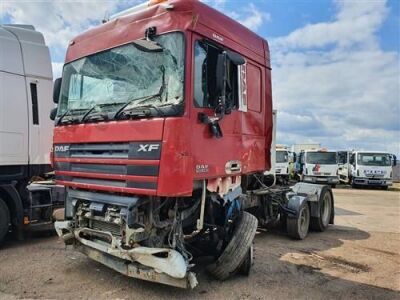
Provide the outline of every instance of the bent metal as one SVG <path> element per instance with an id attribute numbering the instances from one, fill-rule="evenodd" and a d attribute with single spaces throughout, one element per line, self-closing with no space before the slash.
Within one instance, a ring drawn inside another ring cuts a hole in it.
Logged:
<path id="1" fill-rule="evenodd" d="M 253 264 L 253 240 L 258 227 L 282 222 L 291 238 L 304 239 L 310 227 L 323 232 L 334 219 L 334 202 L 330 187 L 301 183 L 291 188 L 270 186 L 264 172 L 271 169 L 271 146 L 274 133 L 271 91 L 271 72 L 268 42 L 200 1 L 190 0 L 166 1 L 152 1 L 121 13 L 106 22 L 74 38 L 68 49 L 62 78 L 55 81 L 54 100 L 58 105 L 57 112 L 52 113 L 55 122 L 53 158 L 57 183 L 66 187 L 65 220 L 55 223 L 57 232 L 67 245 L 71 245 L 91 258 L 127 276 L 184 288 L 194 288 L 197 284 L 194 268 L 199 257 L 205 256 L 213 258 L 207 269 L 216 279 L 224 280 L 237 273 L 248 275 Z"/>

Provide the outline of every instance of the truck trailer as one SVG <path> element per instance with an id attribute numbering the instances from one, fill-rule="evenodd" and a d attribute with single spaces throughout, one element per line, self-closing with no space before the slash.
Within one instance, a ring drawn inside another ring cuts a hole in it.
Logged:
<path id="1" fill-rule="evenodd" d="M 387 188 L 393 184 L 393 166 L 396 166 L 396 156 L 387 152 L 381 151 L 338 151 L 339 161 L 339 176 L 341 181 L 346 184 L 351 184 L 353 188 L 361 186 L 380 187 L 383 189 L 389 189 Z"/>
<path id="2" fill-rule="evenodd" d="M 37 183 L 28 187 L 29 183 L 35 178 L 45 178 L 45 174 L 51 171 L 50 158 L 50 152 L 52 145 L 53 123 L 48 117 L 48 113 L 54 106 L 52 99 L 52 71 L 49 50 L 46 45 L 42 34 L 29 25 L 0 25 L 0 244 L 11 229 L 21 239 L 22 232 L 27 226 L 34 227 L 52 224 L 52 212 L 54 207 L 62 206 L 62 195 L 63 188 L 47 183 Z M 61 201 L 53 200 L 55 195 Z"/>
<path id="3" fill-rule="evenodd" d="M 118 14 L 103 24 L 79 35 L 69 43 L 62 78 L 55 80 L 54 101 L 59 105 L 54 116 L 54 166 L 57 183 L 66 186 L 65 220 L 54 223 L 56 230 L 66 244 L 71 245 L 91 258 L 127 276 L 184 288 L 193 288 L 198 283 L 193 268 L 197 257 L 207 256 L 213 259 L 206 269 L 218 279 L 223 280 L 236 273 L 249 274 L 253 261 L 253 241 L 257 227 L 280 222 L 286 225 L 288 234 L 297 239 L 305 238 L 310 228 L 323 232 L 334 219 L 334 200 L 329 186 L 300 183 L 291 188 L 266 187 L 264 172 L 271 169 L 271 145 L 274 131 L 273 120 L 270 55 L 267 41 L 228 17 L 199 1 L 189 0 L 158 1 L 153 0 Z"/>

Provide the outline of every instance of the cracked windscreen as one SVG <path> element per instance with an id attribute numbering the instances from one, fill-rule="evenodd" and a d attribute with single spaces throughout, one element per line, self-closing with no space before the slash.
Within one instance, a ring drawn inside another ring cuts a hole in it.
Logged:
<path id="1" fill-rule="evenodd" d="M 158 106 L 170 104 L 180 104 L 183 100 L 184 64 L 184 38 L 182 33 L 175 32 L 157 36 L 153 40 L 164 49 L 160 52 L 148 51 L 131 43 L 98 53 L 66 64 L 63 70 L 63 78 L 58 113 L 58 117 L 69 112 L 77 111 L 81 113 L 97 104 L 97 111 L 112 111 L 124 104 L 130 102 L 126 109 L 147 105 Z"/>

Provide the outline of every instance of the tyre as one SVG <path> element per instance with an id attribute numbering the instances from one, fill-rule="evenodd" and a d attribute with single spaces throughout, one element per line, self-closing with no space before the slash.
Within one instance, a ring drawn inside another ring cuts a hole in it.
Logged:
<path id="1" fill-rule="evenodd" d="M 9 228 L 10 218 L 9 210 L 7 206 L 4 201 L 0 198 L 0 245 L 8 232 Z"/>
<path id="2" fill-rule="evenodd" d="M 252 244 L 251 246 L 247 252 L 244 260 L 240 266 L 238 270 L 238 273 L 242 275 L 249 276 L 251 269 L 251 268 L 254 263 L 254 248 Z"/>
<path id="3" fill-rule="evenodd" d="M 384 190 L 388 190 L 389 187 L 387 186 L 382 186 L 381 189 Z"/>
<path id="4" fill-rule="evenodd" d="M 332 209 L 333 205 L 332 195 L 329 189 L 323 189 L 321 193 L 320 199 L 319 202 L 320 216 L 318 217 L 311 217 L 310 228 L 313 230 L 321 232 L 325 231 L 328 226 L 331 219 L 332 213 Z"/>
<path id="5" fill-rule="evenodd" d="M 246 255 L 249 255 L 249 250 L 251 249 L 258 224 L 257 218 L 247 212 L 243 212 L 241 216 L 239 217 L 231 239 L 222 253 L 214 263 L 208 266 L 207 270 L 216 278 L 220 280 L 224 280 L 237 271 L 242 271 L 239 270 L 243 263 L 248 264 L 242 268 L 244 269 L 252 267 L 246 261 Z M 247 271 L 249 274 L 250 270 Z"/>
<path id="6" fill-rule="evenodd" d="M 332 188 L 336 188 L 336 184 L 332 184 L 331 187 Z"/>
<path id="7" fill-rule="evenodd" d="M 299 209 L 298 217 L 293 218 L 289 217 L 286 218 L 287 231 L 290 237 L 300 240 L 304 239 L 307 235 L 309 230 L 310 222 L 310 210 L 307 201 L 303 201 Z"/>

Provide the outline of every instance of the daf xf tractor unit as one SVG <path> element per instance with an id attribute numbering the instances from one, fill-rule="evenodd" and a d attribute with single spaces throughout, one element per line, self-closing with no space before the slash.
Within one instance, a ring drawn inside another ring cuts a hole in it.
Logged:
<path id="1" fill-rule="evenodd" d="M 45 43 L 43 35 L 35 30 L 33 26 L 21 25 L 0 25 L 0 32 L 0 244 L 9 231 L 13 231 L 19 238 L 22 234 L 22 230 L 28 226 L 33 227 L 52 224 L 52 213 L 54 208 L 63 204 L 53 200 L 56 193 L 62 193 L 63 187 L 58 188 L 53 185 L 36 183 L 27 187 L 34 178 L 44 177 L 47 172 L 51 171 L 50 158 L 50 152 L 52 144 L 53 124 L 48 117 L 49 112 L 55 106 L 52 102 L 52 71 L 49 50 Z"/>
<path id="2" fill-rule="evenodd" d="M 157 1 L 153 0 L 112 17 L 109 21 L 76 37 L 69 43 L 62 78 L 55 81 L 55 100 L 58 104 L 54 133 L 54 166 L 57 183 L 66 186 L 65 220 L 55 223 L 56 230 L 63 240 L 91 258 L 127 276 L 184 288 L 193 288 L 197 283 L 193 267 L 198 257 L 207 256 L 213 258 L 207 270 L 222 281 L 235 273 L 249 274 L 253 261 L 253 240 L 258 226 L 279 222 L 285 223 L 290 237 L 304 239 L 310 227 L 323 232 L 334 219 L 334 200 L 329 186 L 300 183 L 292 188 L 267 187 L 264 182 L 264 172 L 271 169 L 271 146 L 273 134 L 273 120 L 270 55 L 267 42 L 237 22 L 199 1 L 189 0 Z"/>

